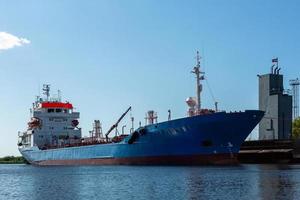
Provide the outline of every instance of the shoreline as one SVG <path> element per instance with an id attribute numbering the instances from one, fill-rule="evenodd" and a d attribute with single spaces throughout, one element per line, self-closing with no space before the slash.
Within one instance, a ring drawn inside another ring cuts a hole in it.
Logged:
<path id="1" fill-rule="evenodd" d="M 25 159 L 21 156 L 4 156 L 6 157 L 1 157 L 0 160 L 0 164 L 25 164 L 27 163 Z"/>

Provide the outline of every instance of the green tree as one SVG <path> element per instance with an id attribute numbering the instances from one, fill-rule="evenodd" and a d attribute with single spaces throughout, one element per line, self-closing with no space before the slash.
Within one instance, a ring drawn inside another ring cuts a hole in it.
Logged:
<path id="1" fill-rule="evenodd" d="M 300 117 L 298 118 L 297 118 L 293 121 L 292 128 L 292 135 L 294 139 L 299 139 L 300 137 Z"/>

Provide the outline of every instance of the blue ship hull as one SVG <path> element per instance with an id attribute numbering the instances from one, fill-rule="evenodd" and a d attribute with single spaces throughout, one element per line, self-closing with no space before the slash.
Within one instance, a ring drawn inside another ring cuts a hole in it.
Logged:
<path id="1" fill-rule="evenodd" d="M 236 157 L 242 143 L 260 121 L 265 112 L 254 110 L 246 110 L 248 111 L 229 113 L 221 112 L 212 114 L 190 117 L 149 125 L 138 129 L 130 135 L 124 138 L 121 142 L 104 144 L 41 150 L 36 147 L 24 148 L 19 149 L 24 158 L 30 163 L 38 165 L 63 165 L 108 164 L 126 164 L 131 165 L 140 164 L 144 165 L 163 164 L 182 164 L 186 165 L 211 164 L 228 164 L 237 162 Z"/>

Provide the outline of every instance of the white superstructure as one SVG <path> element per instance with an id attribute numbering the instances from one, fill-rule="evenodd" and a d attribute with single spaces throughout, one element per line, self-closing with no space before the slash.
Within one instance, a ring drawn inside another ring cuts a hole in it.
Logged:
<path id="1" fill-rule="evenodd" d="M 50 93 L 50 86 L 45 84 L 43 89 L 46 96 L 45 99 L 38 97 L 35 103 L 33 103 L 32 116 L 27 129 L 25 132 L 19 132 L 19 142 L 18 144 L 20 148 L 25 147 L 29 147 L 36 146 L 41 149 L 50 147 L 55 146 L 67 145 L 77 143 L 81 140 L 81 128 L 78 128 L 79 121 L 78 120 L 80 116 L 79 112 L 74 112 L 72 103 L 66 102 L 61 102 L 60 97 L 56 98 L 49 98 Z"/>

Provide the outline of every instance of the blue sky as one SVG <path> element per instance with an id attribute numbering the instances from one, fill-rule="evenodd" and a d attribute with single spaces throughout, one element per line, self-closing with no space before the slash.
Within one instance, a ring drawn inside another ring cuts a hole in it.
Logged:
<path id="1" fill-rule="evenodd" d="M 64 99 L 71 101 L 81 114 L 80 122 L 84 135 L 90 130 L 94 119 L 100 119 L 105 132 L 130 104 L 134 107 L 132 114 L 136 119 L 136 127 L 139 120 L 143 122 L 144 115 L 147 110 L 153 109 L 158 112 L 160 122 L 167 119 L 167 110 L 171 108 L 173 119 L 185 116 L 187 108 L 185 101 L 186 97 L 195 95 L 195 79 L 190 72 L 195 63 L 195 53 L 198 49 L 203 57 L 202 62 L 208 82 L 221 109 L 226 110 L 258 109 L 258 85 L 257 74 L 269 73 L 272 58 L 278 56 L 286 81 L 300 76 L 298 61 L 300 53 L 300 17 L 298 1 L 264 1 L 254 0 L 244 1 L 232 0 L 226 1 L 216 0 L 208 1 L 144 0 L 71 1 L 61 0 L 45 1 L 10 1 L 0 0 L 0 32 L 5 32 L 31 41 L 9 49 L 0 49 L 0 117 L 1 125 L 0 156 L 9 155 L 18 155 L 17 146 L 17 131 L 25 130 L 29 115 L 29 110 L 40 85 L 47 83 L 51 84 L 53 93 L 60 88 Z M 205 81 L 203 95 L 203 106 L 213 108 L 213 101 Z M 121 124 L 129 123 L 129 116 Z"/>

